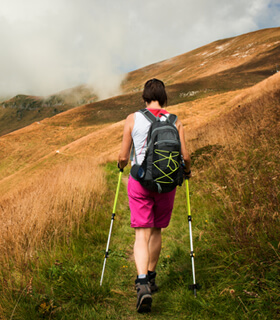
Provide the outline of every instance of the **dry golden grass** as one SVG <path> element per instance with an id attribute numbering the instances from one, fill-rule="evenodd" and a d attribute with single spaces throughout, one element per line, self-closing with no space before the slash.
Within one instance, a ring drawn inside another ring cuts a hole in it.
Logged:
<path id="1" fill-rule="evenodd" d="M 210 189 L 214 198 L 220 199 L 220 206 L 223 213 L 221 225 L 224 231 L 232 237 L 232 243 L 237 243 L 239 247 L 245 248 L 266 256 L 270 255 L 277 259 L 277 251 L 280 247 L 279 237 L 280 205 L 279 189 L 280 171 L 280 96 L 279 75 L 275 75 L 263 83 L 242 93 L 247 97 L 243 100 L 241 96 L 237 101 L 247 103 L 241 104 L 212 124 L 197 133 L 202 140 L 209 136 L 212 144 L 223 144 L 223 150 L 212 155 L 210 147 L 202 154 L 203 158 L 209 160 L 211 171 L 204 165 L 198 173 L 198 178 L 202 177 L 206 190 L 201 191 L 207 193 Z M 213 136 L 213 132 L 217 134 L 217 137 Z"/>
<path id="2" fill-rule="evenodd" d="M 271 106 L 278 105 L 280 81 L 280 72 L 250 88 L 227 93 L 205 98 L 200 101 L 196 101 L 190 104 L 186 104 L 178 110 L 174 109 L 180 117 L 181 113 L 186 132 L 186 138 L 189 150 L 192 152 L 207 145 L 236 145 L 241 144 L 245 136 L 254 135 L 257 128 L 269 128 L 273 120 L 271 117 Z"/>
<path id="3" fill-rule="evenodd" d="M 75 123 L 78 119 L 79 110 L 84 110 L 83 119 L 87 116 L 87 107 L 65 112 L 66 119 L 72 119 L 73 123 L 66 127 L 60 125 L 60 120 L 65 121 L 62 114 L 50 119 L 46 119 L 40 124 L 34 124 L 2 138 L 3 143 L 0 148 L 4 157 L 3 178 L 0 183 L 1 198 L 0 203 L 0 224 L 1 228 L 0 239 L 0 246 L 3 256 L 12 255 L 22 258 L 24 253 L 28 257 L 43 243 L 49 244 L 56 240 L 67 236 L 67 232 L 71 231 L 74 226 L 78 226 L 83 216 L 94 204 L 91 199 L 98 201 L 98 196 L 105 190 L 103 174 L 97 164 L 116 161 L 121 141 L 124 121 L 109 124 L 81 126 Z M 206 98 L 169 107 L 169 111 L 178 114 L 186 130 L 187 149 L 191 152 L 208 145 L 213 145 L 217 144 L 226 146 L 234 152 L 246 150 L 260 131 L 266 129 L 279 128 L 279 120 L 275 121 L 279 106 L 279 80 L 280 74 L 278 73 L 252 88 L 210 96 Z M 226 173 L 231 177 L 236 177 L 238 163 L 231 163 L 231 171 Z M 242 195 L 242 184 L 236 194 Z M 264 151 L 266 143 L 264 138 L 261 142 Z M 231 161 L 225 160 L 225 165 Z M 60 153 L 55 153 L 58 148 Z M 220 192 L 224 191 L 219 187 Z"/>
<path id="4" fill-rule="evenodd" d="M 86 214 L 91 210 L 91 217 L 94 223 L 93 211 L 101 196 L 105 190 L 105 185 L 104 174 L 101 168 L 92 161 L 86 159 L 70 163 L 66 165 L 61 165 L 52 170 L 33 181 L 33 185 L 12 194 L 0 203 L 0 248 L 2 258 L 12 258 L 19 260 L 32 256 L 38 247 L 43 245 L 50 246 L 63 237 L 67 242 L 67 237 L 74 231 L 79 233 L 79 226 Z"/>
<path id="5" fill-rule="evenodd" d="M 158 63 L 147 66 L 129 73 L 126 80 L 123 84 L 123 88 L 124 92 L 138 91 L 142 89 L 144 84 L 147 79 L 155 77 L 161 79 L 168 85 L 178 83 L 194 80 L 223 72 L 232 77 L 243 71 L 244 66 L 247 70 L 247 79 L 248 77 L 248 72 L 252 72 L 275 69 L 277 61 L 270 58 L 270 54 L 279 47 L 280 35 L 280 28 L 272 28 L 270 29 L 265 29 L 238 36 L 238 37 L 220 40 L 206 45 L 189 52 Z"/>
<path id="6" fill-rule="evenodd" d="M 230 92 L 212 96 L 191 102 L 184 103 L 174 106 L 168 108 L 169 112 L 175 113 L 181 121 L 185 129 L 185 136 L 187 144 L 187 147 L 190 153 L 194 152 L 197 149 L 209 144 L 212 144 L 212 141 L 219 139 L 220 144 L 225 144 L 221 140 L 222 137 L 215 131 L 208 130 L 209 124 L 215 124 L 224 115 L 228 114 L 233 108 L 233 106 L 229 105 L 229 101 L 235 97 L 239 91 Z"/>
<path id="7" fill-rule="evenodd" d="M 79 138 L 95 130 L 95 127 L 91 126 L 78 128 L 70 126 L 57 125 L 50 125 L 47 118 L 39 123 L 34 123 L 31 125 L 11 133 L 0 138 L 0 156 L 1 160 L 0 169 L 0 179 L 4 179 L 6 177 L 31 165 L 37 161 L 39 161 L 44 157 L 66 145 L 74 140 Z"/>
<path id="8" fill-rule="evenodd" d="M 61 163 L 66 163 L 70 162 L 74 159 L 80 159 L 89 158 L 92 162 L 100 164 L 110 161 L 116 161 L 119 150 L 122 137 L 123 125 L 123 121 L 114 124 L 95 126 L 94 127 L 76 128 L 70 127 L 64 130 L 61 127 L 56 129 L 49 125 L 47 129 L 49 138 L 56 142 L 56 144 L 43 143 L 45 131 L 35 130 L 24 128 L 20 130 L 21 139 L 26 139 L 24 143 L 15 143 L 13 147 L 9 145 L 5 148 L 4 144 L 7 140 L 8 136 L 15 140 L 18 132 L 5 136 L 3 139 L 3 148 L 11 150 L 3 162 L 8 163 L 2 170 L 3 177 L 0 181 L 0 192 L 2 197 L 16 189 L 20 189 L 25 188 L 32 183 L 34 179 L 48 170 L 51 170 L 52 166 Z M 72 136 L 70 143 L 63 146 L 65 139 L 65 133 Z M 26 146 L 26 153 L 23 152 Z M 82 137 L 81 129 L 84 134 Z M 23 132 L 26 129 L 27 133 Z"/>

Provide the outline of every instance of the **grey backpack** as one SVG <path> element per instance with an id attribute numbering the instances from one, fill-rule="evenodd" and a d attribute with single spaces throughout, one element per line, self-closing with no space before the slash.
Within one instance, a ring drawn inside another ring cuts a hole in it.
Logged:
<path id="1" fill-rule="evenodd" d="M 177 116 L 173 114 L 160 114 L 167 119 L 163 121 L 156 117 L 147 109 L 139 110 L 151 123 L 147 139 L 147 146 L 144 159 L 141 165 L 137 164 L 133 165 L 130 172 L 133 178 L 140 182 L 142 186 L 153 192 L 163 193 L 171 191 L 177 186 L 182 184 L 183 180 L 183 172 L 181 154 L 181 144 L 178 130 L 175 125 L 177 118 Z"/>

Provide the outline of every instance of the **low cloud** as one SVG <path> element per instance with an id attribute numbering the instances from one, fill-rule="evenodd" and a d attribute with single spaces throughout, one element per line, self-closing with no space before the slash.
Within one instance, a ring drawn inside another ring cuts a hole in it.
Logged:
<path id="1" fill-rule="evenodd" d="M 192 1 L 178 0 L 171 2 L 167 0 L 141 1 L 131 0 L 105 1 L 91 0 L 70 1 L 62 0 L 24 0 L 9 0 L 1 4 L 0 27 L 1 50 L 0 55 L 0 97 L 20 93 L 42 95 L 46 95 L 81 84 L 88 84 L 97 89 L 100 99 L 120 93 L 120 84 L 126 72 L 172 57 L 213 41 L 266 27 L 275 27 L 280 18 L 278 1 L 258 0 L 245 0 L 233 1 L 215 0 L 211 1 L 203 0 Z"/>

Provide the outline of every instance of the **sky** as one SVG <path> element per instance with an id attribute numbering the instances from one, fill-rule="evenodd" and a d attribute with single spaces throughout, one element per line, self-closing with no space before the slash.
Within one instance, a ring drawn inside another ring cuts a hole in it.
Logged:
<path id="1" fill-rule="evenodd" d="M 214 41 L 239 35 L 264 28 L 279 27 L 280 15 L 280 0 L 123 0 L 0 0 L 0 96 L 20 94 L 48 95 L 82 84 L 89 84 L 97 90 L 101 99 L 118 94 L 120 84 L 127 72 L 182 54 Z"/>

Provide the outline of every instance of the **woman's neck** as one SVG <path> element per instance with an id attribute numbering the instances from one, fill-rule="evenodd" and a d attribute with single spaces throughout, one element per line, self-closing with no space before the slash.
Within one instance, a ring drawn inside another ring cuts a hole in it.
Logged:
<path id="1" fill-rule="evenodd" d="M 148 108 L 155 109 L 161 109 L 161 107 L 158 101 L 152 101 L 148 104 L 149 103 L 146 103 L 146 107 Z"/>

